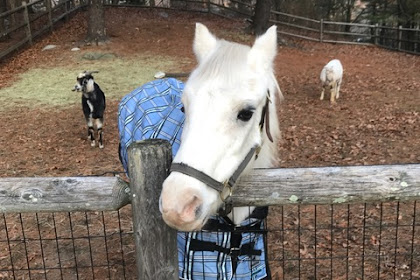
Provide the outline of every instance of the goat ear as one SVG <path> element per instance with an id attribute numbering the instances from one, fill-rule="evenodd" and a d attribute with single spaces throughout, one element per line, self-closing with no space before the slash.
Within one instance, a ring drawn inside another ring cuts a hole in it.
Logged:
<path id="1" fill-rule="evenodd" d="M 273 24 L 266 32 L 266 33 L 257 38 L 248 55 L 248 64 L 255 70 L 264 70 L 271 69 L 275 57 L 277 53 L 277 27 Z"/>
<path id="2" fill-rule="evenodd" d="M 200 63 L 213 51 L 216 46 L 217 42 L 217 38 L 212 34 L 210 32 L 206 26 L 200 23 L 196 23 L 195 36 L 193 46 L 193 50 L 196 56 L 199 63 Z"/>

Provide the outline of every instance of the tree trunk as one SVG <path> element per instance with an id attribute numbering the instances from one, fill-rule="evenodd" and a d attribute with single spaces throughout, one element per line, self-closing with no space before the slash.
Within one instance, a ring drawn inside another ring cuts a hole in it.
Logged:
<path id="1" fill-rule="evenodd" d="M 257 0 L 256 4 L 255 11 L 253 18 L 253 22 L 252 27 L 254 31 L 255 35 L 260 35 L 264 33 L 268 28 L 269 26 L 270 12 L 272 4 L 271 0 Z"/>
<path id="2" fill-rule="evenodd" d="M 0 18 L 0 42 L 6 41 L 6 40 L 11 38 L 9 34 L 6 35 L 7 32 L 11 25 L 11 23 L 9 19 L 11 17 L 2 17 L 4 18 Z M 6 0 L 0 0 L 0 14 L 4 12 L 8 11 L 7 2 Z"/>
<path id="3" fill-rule="evenodd" d="M 88 14 L 89 18 L 88 27 L 88 32 L 86 40 L 88 42 L 95 42 L 97 45 L 99 42 L 103 42 L 107 40 L 106 32 L 104 16 L 104 8 L 102 0 L 90 0 L 89 10 Z"/>
<path id="4" fill-rule="evenodd" d="M 346 18 L 346 22 L 351 23 L 351 18 L 354 6 L 354 0 L 347 0 L 346 7 L 346 12 L 345 10 Z M 351 25 L 346 25 L 345 28 L 345 32 L 350 32 Z"/>
<path id="5" fill-rule="evenodd" d="M 282 1 L 284 0 L 274 0 L 274 7 L 275 11 L 280 12 L 282 11 L 281 6 L 282 8 Z M 280 15 L 277 15 L 275 16 L 277 21 L 280 21 L 281 17 L 280 19 Z"/>
<path id="6" fill-rule="evenodd" d="M 0 0 L 0 14 L 6 12 L 7 10 L 7 5 L 6 0 Z M 4 31 L 5 33 L 5 19 L 7 18 L 0 18 L 0 36 Z"/>

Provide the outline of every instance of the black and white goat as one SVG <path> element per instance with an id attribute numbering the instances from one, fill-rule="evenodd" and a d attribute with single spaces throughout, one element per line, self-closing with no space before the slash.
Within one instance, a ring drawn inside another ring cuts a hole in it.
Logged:
<path id="1" fill-rule="evenodd" d="M 98 73 L 98 71 L 84 71 L 77 76 L 77 82 L 73 90 L 74 91 L 82 92 L 82 107 L 85 118 L 87 123 L 88 129 L 88 138 L 90 139 L 92 147 L 95 146 L 95 142 L 94 129 L 95 125 L 98 134 L 99 140 L 99 148 L 104 148 L 103 139 L 103 131 L 104 113 L 106 105 L 104 92 L 100 88 L 98 84 L 94 82 L 93 73 Z"/>

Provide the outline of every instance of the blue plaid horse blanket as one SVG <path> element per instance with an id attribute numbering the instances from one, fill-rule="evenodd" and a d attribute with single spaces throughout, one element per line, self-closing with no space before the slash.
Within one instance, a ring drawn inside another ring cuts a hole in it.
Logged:
<path id="1" fill-rule="evenodd" d="M 240 227 L 236 227 L 225 217 L 214 217 L 210 220 L 214 226 L 215 231 L 188 232 L 178 232 L 178 244 L 179 278 L 191 280 L 228 280 L 232 279 L 243 280 L 249 280 L 270 279 L 266 262 L 265 235 L 261 233 L 264 229 L 264 219 L 266 215 L 256 215 L 252 214 L 242 222 Z M 119 105 L 118 116 L 118 125 L 120 141 L 120 159 L 125 170 L 128 175 L 127 148 L 134 141 L 156 138 L 168 140 L 172 146 L 172 153 L 175 157 L 179 147 L 185 117 L 182 111 L 181 95 L 185 85 L 182 82 L 172 78 L 150 81 L 123 97 Z M 232 230 L 240 229 L 239 233 Z M 247 233 L 246 229 L 253 229 Z"/>

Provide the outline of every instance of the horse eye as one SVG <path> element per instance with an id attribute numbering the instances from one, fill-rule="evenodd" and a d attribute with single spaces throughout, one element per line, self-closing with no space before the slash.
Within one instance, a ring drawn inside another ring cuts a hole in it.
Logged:
<path id="1" fill-rule="evenodd" d="M 241 110 L 238 114 L 237 118 L 240 120 L 245 121 L 249 121 L 252 117 L 254 112 L 252 110 L 246 109 L 242 109 L 244 110 Z"/>
<path id="2" fill-rule="evenodd" d="M 182 106 L 180 110 L 184 113 L 185 113 L 185 112 L 184 105 L 183 108 Z"/>

